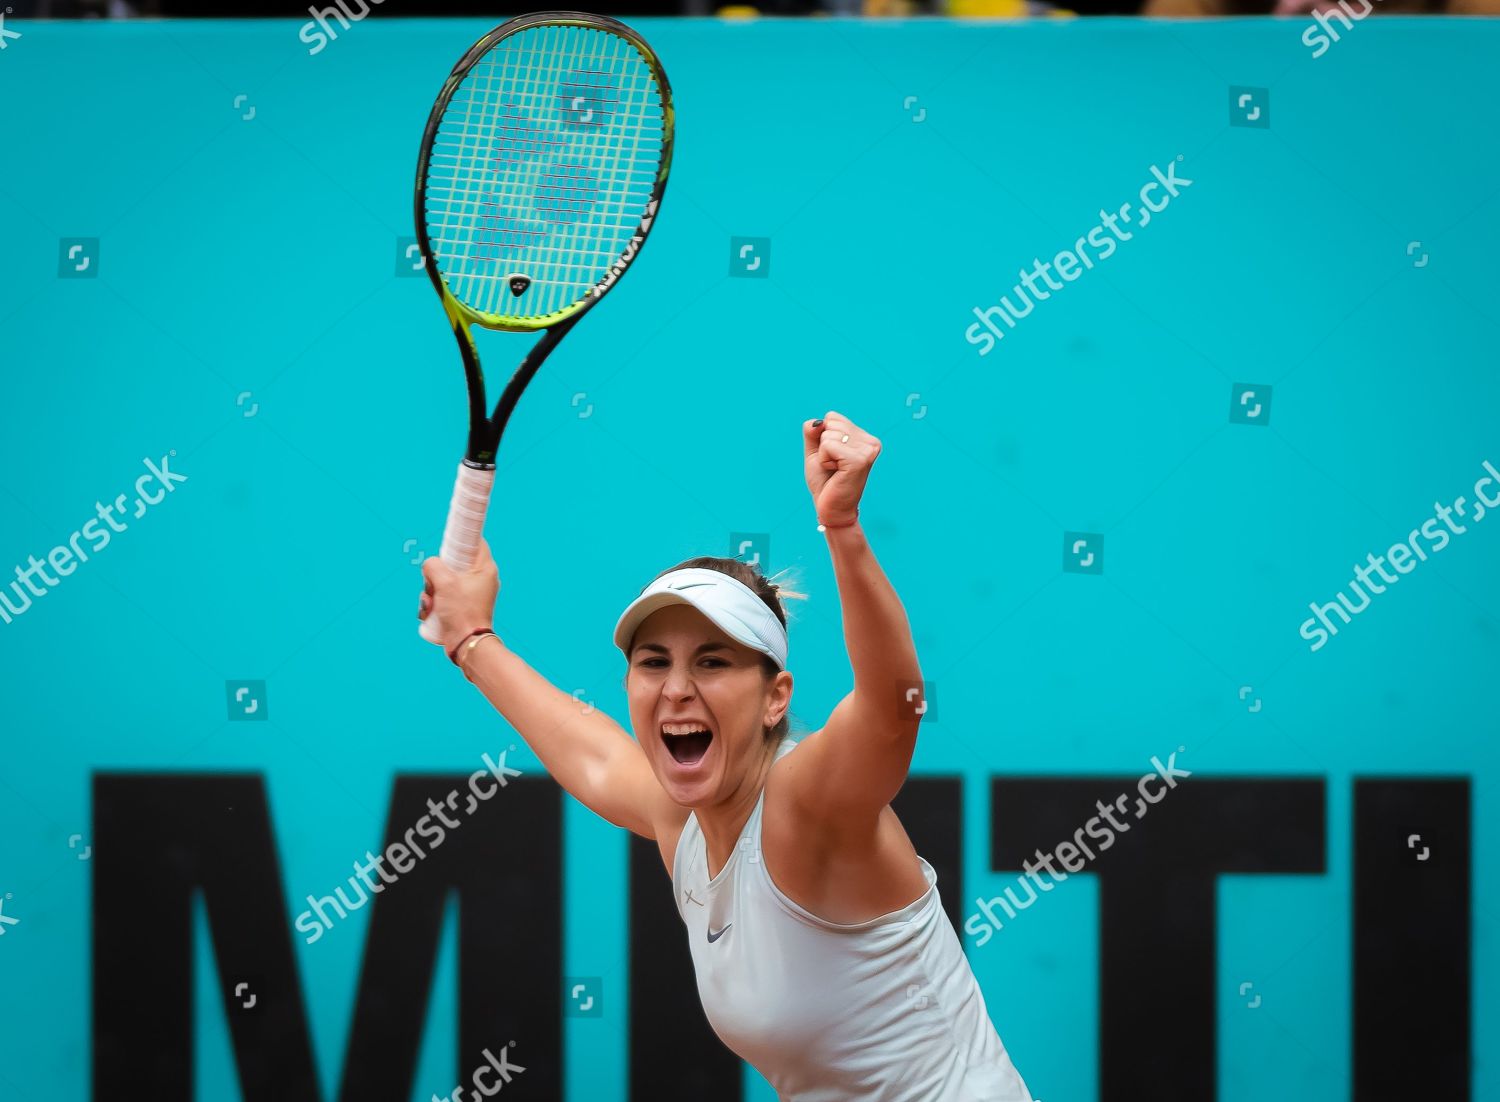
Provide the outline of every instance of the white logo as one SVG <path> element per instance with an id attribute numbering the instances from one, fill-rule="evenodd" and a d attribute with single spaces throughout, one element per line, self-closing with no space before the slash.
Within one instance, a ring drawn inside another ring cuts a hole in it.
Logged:
<path id="1" fill-rule="evenodd" d="M 19 32 L 4 29 L 4 23 L 5 13 L 0 11 L 0 50 L 4 50 L 8 44 L 7 40 L 14 39 L 18 39 L 23 35 Z"/>
<path id="2" fill-rule="evenodd" d="M 592 293 L 597 297 L 602 295 L 614 284 L 636 254 L 645 233 L 649 229 L 654 217 L 658 203 L 654 200 L 649 203 L 639 227 L 639 233 L 633 236 L 629 245 L 619 259 L 615 261 L 605 279 L 594 288 Z"/>
<path id="3" fill-rule="evenodd" d="M 20 920 L 12 917 L 8 917 L 3 914 L 3 900 L 0 900 L 0 937 L 6 933 L 5 926 L 13 926 L 18 924 Z M 11 898 L 11 894 L 7 893 L 5 897 L 7 899 Z"/>

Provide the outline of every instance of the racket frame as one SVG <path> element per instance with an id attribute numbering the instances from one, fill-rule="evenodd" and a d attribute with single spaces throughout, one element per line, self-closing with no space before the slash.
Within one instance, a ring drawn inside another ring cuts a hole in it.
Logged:
<path id="1" fill-rule="evenodd" d="M 430 112 L 418 160 L 414 204 L 417 241 L 428 275 L 439 294 L 464 362 L 468 393 L 470 429 L 464 464 L 479 470 L 494 470 L 499 441 L 509 418 L 529 382 L 551 352 L 577 321 L 614 288 L 644 247 L 665 189 L 672 161 L 675 119 L 670 85 L 654 49 L 631 27 L 609 17 L 574 11 L 547 11 L 524 14 L 501 24 L 476 41 L 454 66 Z M 447 286 L 432 250 L 426 223 L 426 183 L 430 156 L 443 117 L 452 98 L 473 66 L 504 38 L 541 25 L 575 26 L 606 31 L 624 39 L 641 55 L 656 82 L 662 101 L 662 144 L 661 159 L 643 217 L 624 253 L 611 263 L 603 278 L 579 301 L 540 319 L 521 319 L 478 311 L 459 300 Z M 483 372 L 472 330 L 473 325 L 504 332 L 545 332 L 524 358 L 490 412 L 487 405 Z"/>

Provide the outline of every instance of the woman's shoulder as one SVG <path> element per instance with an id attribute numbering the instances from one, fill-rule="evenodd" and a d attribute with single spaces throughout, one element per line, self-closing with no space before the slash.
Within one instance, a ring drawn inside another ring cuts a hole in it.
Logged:
<path id="1" fill-rule="evenodd" d="M 799 796 L 802 786 L 814 780 L 804 776 L 807 765 L 807 756 L 792 753 L 805 739 L 785 738 L 776 750 L 762 790 L 761 797 L 765 814 L 769 814 L 772 807 L 776 807 L 778 815 L 789 813 L 794 810 L 794 796 Z"/>
<path id="2" fill-rule="evenodd" d="M 813 916 L 837 924 L 862 923 L 905 907 L 922 897 L 929 886 L 921 860 L 892 807 L 885 806 L 873 823 L 838 825 L 801 793 L 815 793 L 817 779 L 793 772 L 807 763 L 788 750 L 774 762 L 763 795 L 761 842 L 765 870 L 781 892 Z"/>
<path id="3" fill-rule="evenodd" d="M 820 779 L 807 772 L 816 763 L 808 755 L 793 752 L 805 739 L 794 741 L 787 739 L 778 748 L 761 793 L 761 833 L 763 846 L 787 852 L 796 852 L 796 860 L 817 863 L 835 836 L 815 798 Z"/>

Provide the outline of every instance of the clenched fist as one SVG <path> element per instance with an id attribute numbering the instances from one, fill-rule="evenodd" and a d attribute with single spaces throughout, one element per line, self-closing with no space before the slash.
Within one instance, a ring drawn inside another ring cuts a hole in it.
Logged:
<path id="1" fill-rule="evenodd" d="M 845 527 L 857 522 L 859 503 L 871 468 L 881 449 L 880 441 L 836 411 L 830 411 L 822 418 L 804 422 L 805 473 L 819 522 L 828 527 Z"/>

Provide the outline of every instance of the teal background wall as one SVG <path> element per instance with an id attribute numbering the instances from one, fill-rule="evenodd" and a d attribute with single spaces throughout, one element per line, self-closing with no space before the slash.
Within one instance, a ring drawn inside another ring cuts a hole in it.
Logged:
<path id="1" fill-rule="evenodd" d="M 620 608 L 658 570 L 693 553 L 731 554 L 731 532 L 767 533 L 769 567 L 797 566 L 811 599 L 793 609 L 794 714 L 815 729 L 850 685 L 834 582 L 801 473 L 799 422 L 837 408 L 885 442 L 862 513 L 874 548 L 905 602 L 940 713 L 924 730 L 913 771 L 966 777 L 968 896 L 997 895 L 1013 874 L 987 872 L 988 775 L 1138 773 L 1176 747 L 1195 776 L 1314 775 L 1328 780 L 1328 875 L 1224 878 L 1219 886 L 1220 1100 L 1349 1098 L 1350 777 L 1465 774 L 1474 780 L 1474 1051 L 1497 1044 L 1498 529 L 1479 523 L 1392 588 L 1316 654 L 1297 633 L 1310 601 L 1330 602 L 1368 552 L 1382 552 L 1500 462 L 1494 346 L 1500 218 L 1489 72 L 1500 38 L 1493 22 L 1373 18 L 1314 60 L 1298 20 L 1022 24 L 638 21 L 663 58 L 678 99 L 678 154 L 657 229 L 631 275 L 547 363 L 506 434 L 488 535 L 501 569 L 500 633 L 554 683 L 623 718 L 622 660 L 608 636 Z M 294 23 L 18 24 L 0 60 L 0 409 L 0 571 L 47 553 L 170 450 L 184 483 L 0 633 L 0 895 L 15 924 L 0 941 L 0 1095 L 81 1100 L 89 1091 L 89 783 L 94 770 L 261 771 L 267 780 L 292 916 L 378 840 L 394 771 L 466 771 L 517 739 L 415 629 L 419 553 L 434 554 L 463 433 L 462 373 L 431 285 L 396 273 L 421 129 L 443 76 L 488 23 L 375 18 L 310 57 Z M 1039 1099 L 1093 1099 L 1096 1081 L 1096 884 L 1079 876 L 970 955 L 998 1030 Z M 567 1019 L 569 1099 L 624 1098 L 624 835 L 573 803 L 567 814 L 567 973 L 603 978 L 606 1015 Z M 1131 242 L 1043 304 L 984 357 L 962 334 L 1035 257 L 1051 258 L 1177 156 L 1192 185 Z M 333 1090 L 369 907 L 297 952 L 321 1071 Z M 200 1098 L 238 1098 L 205 928 L 199 954 Z M 414 1101 L 455 1083 L 452 942 L 444 945 Z M 1105 535 L 1102 575 L 1063 571 L 1064 531 Z M 1230 126 L 1230 86 L 1269 88 L 1269 128 Z M 1273 386 L 1269 425 L 1228 422 L 1236 383 Z M 731 237 L 769 238 L 769 278 L 732 277 Z M 264 680 L 265 722 L 230 720 L 225 682 Z M 59 278 L 61 240 L 97 238 L 91 277 Z M 527 338 L 481 335 L 491 374 L 508 375 Z M 1479 1060 L 1473 1096 L 1500 1099 L 1494 1066 Z M 1252 1013 L 1237 991 L 1248 980 L 1266 1000 Z"/>

